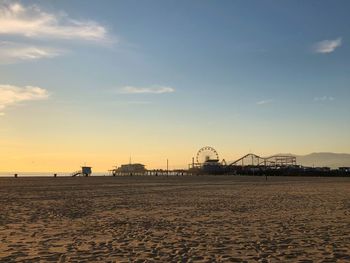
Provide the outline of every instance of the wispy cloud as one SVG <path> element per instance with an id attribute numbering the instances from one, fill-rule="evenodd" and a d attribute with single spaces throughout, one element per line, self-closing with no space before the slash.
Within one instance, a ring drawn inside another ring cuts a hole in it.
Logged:
<path id="1" fill-rule="evenodd" d="M 100 41 L 104 42 L 110 39 L 109 38 L 107 30 L 105 27 L 94 21 L 88 20 L 85 21 L 72 19 L 66 14 L 58 13 L 60 14 L 48 13 L 42 10 L 39 6 L 35 5 L 25 6 L 20 3 L 10 3 L 7 1 L 0 3 L 0 34 L 15 35 L 31 38 L 45 38 L 68 39 L 76 39 L 88 41 Z"/>
<path id="2" fill-rule="evenodd" d="M 270 99 L 268 100 L 262 100 L 257 102 L 256 104 L 259 105 L 263 105 L 270 104 L 274 101 Z"/>
<path id="3" fill-rule="evenodd" d="M 315 96 L 314 101 L 322 101 L 320 102 L 325 101 L 334 101 L 335 99 L 334 97 L 330 96 L 323 96 L 321 97 L 316 97 Z"/>
<path id="4" fill-rule="evenodd" d="M 36 60 L 46 58 L 51 58 L 56 57 L 65 53 L 65 51 L 55 48 L 38 46 L 21 44 L 9 42 L 0 42 L 0 64 L 13 63 L 13 62 L 22 61 Z"/>
<path id="5" fill-rule="evenodd" d="M 313 47 L 313 51 L 317 53 L 329 53 L 334 52 L 336 48 L 340 47 L 342 43 L 342 38 L 336 38 L 338 39 L 330 40 L 324 40 L 316 43 Z"/>
<path id="6" fill-rule="evenodd" d="M 0 115 L 4 115 L 3 110 L 8 107 L 12 106 L 25 101 L 39 100 L 46 99 L 50 96 L 47 90 L 39 87 L 29 86 L 21 87 L 10 85 L 0 85 Z"/>
<path id="7" fill-rule="evenodd" d="M 118 90 L 119 93 L 124 94 L 158 94 L 171 93 L 175 92 L 175 89 L 171 87 L 165 86 L 159 86 L 143 87 L 125 86 Z"/>

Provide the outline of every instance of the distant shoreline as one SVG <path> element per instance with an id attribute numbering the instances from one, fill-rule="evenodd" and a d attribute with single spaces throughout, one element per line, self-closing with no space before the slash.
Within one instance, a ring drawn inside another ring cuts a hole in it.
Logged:
<path id="1" fill-rule="evenodd" d="M 22 174 L 18 173 L 16 178 L 15 178 L 14 174 L 0 174 L 0 178 L 11 178 L 16 179 L 23 178 L 51 178 L 55 179 L 60 178 L 101 178 L 105 177 L 110 178 L 165 178 L 175 178 L 198 177 L 215 177 L 219 178 L 226 177 L 248 177 L 265 178 L 266 175 L 239 174 L 223 174 L 219 175 L 211 174 L 204 174 L 198 175 L 194 174 L 188 175 L 178 175 L 180 176 L 172 175 L 167 176 L 165 175 L 161 175 L 157 176 L 153 175 L 118 175 L 114 176 L 105 174 L 94 174 L 90 176 L 84 177 L 86 176 L 81 176 L 73 177 L 69 174 L 57 174 L 56 178 L 53 174 L 46 174 L 40 175 L 30 174 Z M 325 174 L 321 175 L 308 175 L 302 174 L 300 175 L 267 175 L 267 179 L 268 178 L 290 178 L 288 177 L 297 178 L 350 178 L 350 175 L 344 175 L 340 174 L 336 175 Z"/>

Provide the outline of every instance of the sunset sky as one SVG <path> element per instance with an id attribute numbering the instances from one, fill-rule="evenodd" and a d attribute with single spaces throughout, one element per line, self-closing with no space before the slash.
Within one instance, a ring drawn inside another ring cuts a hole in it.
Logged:
<path id="1" fill-rule="evenodd" d="M 265 156 L 277 153 L 307 154 L 313 152 L 350 152 L 350 1 L 265 1 L 261 0 L 213 1 L 155 1 L 151 0 L 143 1 L 77 1 L 66 0 L 54 1 L 0 1 L 0 172 L 24 171 L 67 172 L 76 170 L 83 164 L 91 165 L 95 171 L 105 171 L 116 165 L 132 161 L 146 164 L 147 168 L 164 168 L 168 157 L 171 168 L 185 168 L 200 147 L 207 145 L 213 146 L 219 153 L 221 159 L 232 160 L 250 152 Z"/>

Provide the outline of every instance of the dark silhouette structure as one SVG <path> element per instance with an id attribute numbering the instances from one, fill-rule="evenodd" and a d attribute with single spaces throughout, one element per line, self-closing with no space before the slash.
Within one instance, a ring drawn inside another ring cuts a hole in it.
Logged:
<path id="1" fill-rule="evenodd" d="M 232 175 L 259 175 L 267 177 L 268 176 L 350 176 L 350 167 L 342 167 L 333 170 L 328 167 L 306 167 L 297 164 L 295 155 L 275 155 L 267 157 L 262 157 L 252 153 L 247 154 L 236 160 L 228 164 L 223 160 L 219 163 L 219 156 L 216 150 L 211 147 L 207 146 L 200 149 L 197 153 L 196 163 L 192 158 L 192 164 L 189 164 L 189 173 L 198 175 L 202 174 L 225 175 L 223 174 Z"/>
<path id="2" fill-rule="evenodd" d="M 91 176 L 92 172 L 92 167 L 84 166 L 83 167 L 82 165 L 81 170 L 76 171 L 71 174 L 72 177 L 80 176 L 84 176 L 86 177 Z"/>
<path id="3" fill-rule="evenodd" d="M 147 170 L 145 169 L 145 165 L 138 163 L 133 163 L 135 164 L 128 163 L 130 164 L 124 164 L 119 167 L 117 167 L 114 169 L 110 170 L 110 171 L 113 176 L 122 175 L 131 175 L 129 176 L 136 175 L 146 175 Z"/>

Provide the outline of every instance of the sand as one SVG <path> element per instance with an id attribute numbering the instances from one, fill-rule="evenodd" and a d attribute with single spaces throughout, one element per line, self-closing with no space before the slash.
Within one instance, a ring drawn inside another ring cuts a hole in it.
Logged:
<path id="1" fill-rule="evenodd" d="M 187 176 L 189 177 L 115 177 L 67 178 L 0 178 L 0 262 L 306 262 L 350 262 L 350 178 L 311 178 L 271 177 L 266 183 L 263 177 Z"/>

